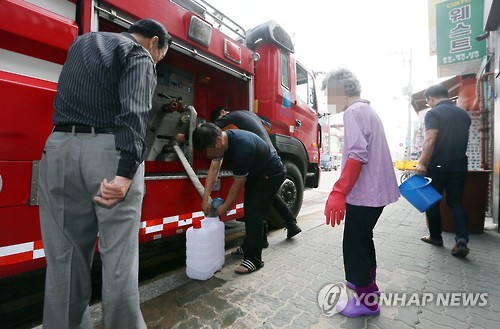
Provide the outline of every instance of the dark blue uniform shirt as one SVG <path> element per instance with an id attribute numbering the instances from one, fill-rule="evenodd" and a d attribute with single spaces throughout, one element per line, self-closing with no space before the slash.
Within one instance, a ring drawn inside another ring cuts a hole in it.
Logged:
<path id="1" fill-rule="evenodd" d="M 222 129 L 227 126 L 234 125 L 238 129 L 249 131 L 254 133 L 260 137 L 270 145 L 274 149 L 269 135 L 264 127 L 262 119 L 253 112 L 246 110 L 241 110 L 237 111 L 232 111 L 218 119 L 213 123 Z"/>
<path id="2" fill-rule="evenodd" d="M 472 121 L 466 111 L 453 104 L 450 100 L 440 101 L 433 109 L 428 111 L 425 117 L 425 129 L 437 129 L 438 133 L 434 150 L 430 160 L 427 165 L 427 169 L 436 171 L 459 172 L 467 171 L 468 162 L 466 153 L 468 144 L 469 130 Z"/>
<path id="3" fill-rule="evenodd" d="M 247 177 L 247 180 L 256 180 L 268 176 L 273 176 L 281 174 L 284 170 L 281 159 L 275 150 L 273 149 L 257 135 L 248 131 L 242 130 L 226 130 L 228 141 L 228 148 L 223 157 L 232 171 L 235 177 Z"/>

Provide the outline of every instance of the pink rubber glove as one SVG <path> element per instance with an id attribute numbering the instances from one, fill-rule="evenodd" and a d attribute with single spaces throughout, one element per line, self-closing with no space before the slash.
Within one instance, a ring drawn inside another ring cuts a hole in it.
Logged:
<path id="1" fill-rule="evenodd" d="M 362 169 L 362 163 L 351 158 L 348 158 L 343 169 L 339 180 L 335 183 L 332 191 L 325 205 L 325 209 L 324 213 L 326 217 L 326 224 L 334 227 L 337 223 L 337 225 L 345 218 L 346 202 L 346 197 L 356 182 Z"/>

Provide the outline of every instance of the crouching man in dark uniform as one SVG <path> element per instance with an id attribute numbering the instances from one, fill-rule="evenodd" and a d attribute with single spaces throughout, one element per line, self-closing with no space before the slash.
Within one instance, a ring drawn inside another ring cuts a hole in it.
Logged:
<path id="1" fill-rule="evenodd" d="M 234 270 L 238 274 L 248 274 L 263 267 L 262 252 L 263 219 L 267 219 L 270 214 L 272 204 L 277 191 L 285 179 L 285 170 L 276 151 L 270 148 L 268 144 L 255 134 L 244 130 L 229 130 L 223 131 L 213 123 L 203 123 L 193 131 L 193 145 L 196 150 L 205 153 L 208 159 L 212 160 L 207 176 L 202 204 L 203 210 L 207 215 L 210 211 L 211 205 L 208 200 L 218 176 L 223 158 L 233 172 L 234 180 L 223 205 L 217 207 L 217 216 L 225 215 L 227 211 L 231 209 L 240 191 L 244 188 L 245 228 L 246 232 L 244 254 L 244 261 Z"/>
<path id="2" fill-rule="evenodd" d="M 254 112 L 246 110 L 233 111 L 231 112 L 225 108 L 219 107 L 212 112 L 212 122 L 223 130 L 232 129 L 240 129 L 252 132 L 256 134 L 268 144 L 273 151 L 275 149 L 267 131 L 268 124 L 256 114 Z M 274 207 L 283 220 L 287 231 L 287 239 L 289 239 L 300 233 L 301 230 L 293 213 L 286 203 L 278 193 L 273 202 Z M 265 248 L 269 245 L 267 237 L 267 222 L 264 222 L 263 248 Z M 233 255 L 240 256 L 244 254 L 244 244 L 230 253 Z"/>

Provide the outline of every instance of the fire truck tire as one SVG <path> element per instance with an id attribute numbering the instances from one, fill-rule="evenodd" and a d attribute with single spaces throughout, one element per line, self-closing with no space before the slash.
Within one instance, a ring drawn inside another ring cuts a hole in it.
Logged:
<path id="1" fill-rule="evenodd" d="M 289 161 L 282 161 L 286 169 L 286 176 L 285 180 L 277 192 L 290 208 L 294 215 L 297 216 L 301 208 L 303 200 L 304 190 L 304 182 L 300 172 L 296 165 Z M 284 220 L 273 206 L 268 223 L 274 228 L 284 228 Z"/>

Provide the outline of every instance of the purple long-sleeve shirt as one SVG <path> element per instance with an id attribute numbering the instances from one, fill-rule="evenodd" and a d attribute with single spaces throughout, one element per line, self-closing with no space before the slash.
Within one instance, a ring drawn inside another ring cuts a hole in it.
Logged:
<path id="1" fill-rule="evenodd" d="M 374 109 L 370 106 L 368 101 L 360 100 L 348 107 L 344 114 L 344 143 L 342 161 L 342 169 L 348 157 L 363 163 L 362 169 L 359 177 L 352 189 L 346 198 L 346 202 L 353 205 L 375 207 L 385 206 L 398 200 L 400 195 L 396 177 L 391 156 L 385 134 L 383 124 Z"/>

